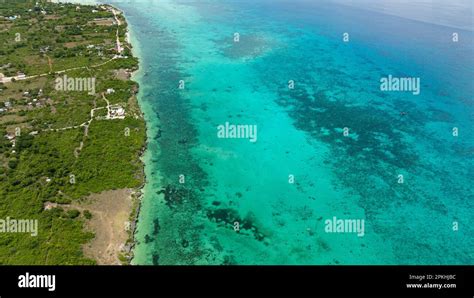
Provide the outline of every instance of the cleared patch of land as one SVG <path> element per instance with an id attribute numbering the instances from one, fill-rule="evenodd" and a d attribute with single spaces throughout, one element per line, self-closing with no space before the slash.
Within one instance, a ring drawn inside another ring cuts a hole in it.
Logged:
<path id="1" fill-rule="evenodd" d="M 93 217 L 86 223 L 86 228 L 92 231 L 95 235 L 94 239 L 83 246 L 85 256 L 96 260 L 99 265 L 115 265 L 123 263 L 119 259 L 119 255 L 124 253 L 124 247 L 129 237 L 128 230 L 130 226 L 129 217 L 132 211 L 133 205 L 130 189 L 122 189 L 118 190 L 113 190 L 91 195 L 85 202 L 77 206 L 81 209 L 90 211 Z"/>

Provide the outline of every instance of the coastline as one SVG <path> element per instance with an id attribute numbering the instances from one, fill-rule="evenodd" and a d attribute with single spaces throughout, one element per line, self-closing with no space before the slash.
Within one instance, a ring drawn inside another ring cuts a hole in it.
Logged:
<path id="1" fill-rule="evenodd" d="M 137 238 L 138 229 L 137 229 L 143 209 L 143 205 L 146 194 L 146 189 L 149 181 L 148 176 L 150 171 L 148 160 L 150 160 L 150 151 L 148 150 L 152 133 L 152 128 L 147 118 L 145 103 L 140 99 L 143 94 L 142 87 L 142 78 L 144 74 L 143 69 L 144 58 L 140 49 L 140 43 L 135 34 L 133 26 L 129 21 L 125 11 L 113 5 L 104 3 L 96 3 L 96 5 L 102 4 L 107 5 L 119 11 L 125 20 L 126 31 L 125 40 L 125 45 L 130 47 L 133 57 L 138 58 L 138 67 L 131 72 L 130 80 L 136 82 L 138 85 L 138 89 L 135 95 L 145 126 L 146 132 L 146 139 L 139 156 L 142 166 L 143 179 L 142 184 L 140 187 L 134 189 L 134 194 L 135 200 L 133 206 L 134 206 L 130 213 L 130 223 L 129 238 L 127 241 L 127 265 L 138 265 L 133 261 L 137 255 L 136 247 L 138 243 Z"/>
<path id="2" fill-rule="evenodd" d="M 132 198 L 133 202 L 132 205 L 132 209 L 130 213 L 130 222 L 129 237 L 126 242 L 126 264 L 131 265 L 135 255 L 134 251 L 136 244 L 135 234 L 137 230 L 138 222 L 142 205 L 142 200 L 145 194 L 145 187 L 147 183 L 146 166 L 146 158 L 149 136 L 148 124 L 144 115 L 144 112 L 140 98 L 142 93 L 140 92 L 141 88 L 142 67 L 141 66 L 143 59 L 139 49 L 139 43 L 133 31 L 133 27 L 128 20 L 125 12 L 116 6 L 105 3 L 99 3 L 95 2 L 96 6 L 102 4 L 107 5 L 120 12 L 124 19 L 124 25 L 126 26 L 125 41 L 124 46 L 128 46 L 132 52 L 132 56 L 138 59 L 138 67 L 130 73 L 130 80 L 138 84 L 138 88 L 135 94 L 135 98 L 141 113 L 142 118 L 145 124 L 146 135 L 146 139 L 139 156 L 138 156 L 142 164 L 142 169 L 143 179 L 142 184 L 140 187 L 133 189 Z"/>
<path id="3" fill-rule="evenodd" d="M 147 181 L 145 156 L 147 151 L 149 135 L 148 134 L 148 124 L 145 118 L 140 97 L 141 82 L 140 79 L 142 66 L 141 68 L 142 58 L 139 53 L 138 41 L 134 37 L 133 30 L 124 12 L 120 10 L 125 19 L 125 23 L 127 27 L 125 41 L 129 45 L 133 55 L 138 59 L 138 68 L 131 73 L 130 79 L 139 85 L 136 95 L 136 99 L 142 116 L 145 123 L 146 137 L 145 143 L 142 148 L 139 158 L 142 164 L 143 181 L 141 186 L 136 191 L 136 201 L 134 210 L 132 210 L 131 219 L 131 227 L 128 241 L 130 244 L 130 249 L 128 253 L 129 256 L 127 260 L 129 265 L 131 265 L 135 254 L 134 250 L 136 245 L 135 233 L 136 233 L 140 213 L 145 192 L 144 191 Z"/>
<path id="4" fill-rule="evenodd" d="M 144 61 L 144 57 L 141 52 L 140 43 L 135 33 L 133 25 L 129 22 L 125 11 L 113 6 L 121 12 L 125 19 L 125 22 L 127 26 L 126 41 L 129 45 L 132 53 L 138 60 L 138 68 L 131 73 L 130 79 L 138 84 L 139 88 L 136 97 L 145 125 L 146 133 L 146 139 L 139 158 L 143 166 L 143 181 L 142 186 L 136 189 L 137 195 L 137 208 L 131 216 L 133 220 L 130 232 L 129 244 L 131 244 L 128 261 L 128 265 L 139 265 L 134 261 L 141 256 L 136 249 L 139 242 L 137 239 L 138 229 L 138 225 L 143 212 L 143 204 L 144 206 L 148 186 L 150 181 L 149 177 L 151 174 L 151 159 L 149 147 L 151 142 L 152 142 L 153 128 L 151 121 L 148 121 L 147 116 L 151 113 L 146 113 L 147 108 L 145 103 L 142 99 L 143 94 L 142 79 L 145 73 L 143 65 Z"/>

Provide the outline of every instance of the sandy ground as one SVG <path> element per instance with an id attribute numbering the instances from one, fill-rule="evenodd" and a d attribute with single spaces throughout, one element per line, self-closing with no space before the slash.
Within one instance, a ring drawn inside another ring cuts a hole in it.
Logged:
<path id="1" fill-rule="evenodd" d="M 121 264 L 118 258 L 119 253 L 121 253 L 122 249 L 128 238 L 129 217 L 132 211 L 132 207 L 131 190 L 127 189 L 121 189 L 119 190 L 113 190 L 91 195 L 86 202 L 80 204 L 77 209 L 89 210 L 92 214 L 92 219 L 87 221 L 86 227 L 95 233 L 95 238 L 89 243 L 84 245 L 83 249 L 85 256 L 96 260 L 99 265 L 104 265 Z"/>
<path id="2" fill-rule="evenodd" d="M 117 69 L 119 70 L 114 70 L 115 77 L 120 80 L 121 80 L 125 81 L 130 79 L 130 75 L 126 69 Z"/>

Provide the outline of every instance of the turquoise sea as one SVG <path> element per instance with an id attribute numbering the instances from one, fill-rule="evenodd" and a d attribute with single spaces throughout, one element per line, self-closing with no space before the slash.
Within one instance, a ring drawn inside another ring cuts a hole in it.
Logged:
<path id="1" fill-rule="evenodd" d="M 107 1 L 123 10 L 130 24 L 135 51 L 142 61 L 136 78 L 140 83 L 140 101 L 147 120 L 149 143 L 145 158 L 147 179 L 136 236 L 134 264 L 474 264 L 474 135 L 473 131 L 474 57 L 473 1 L 398 1 L 350 1 L 206 0 L 114 1 Z M 380 91 L 380 79 L 388 76 L 420 79 L 420 94 Z M 240 125 L 257 125 L 257 142 L 247 139 L 218 138 L 217 127 L 226 123 Z M 365 220 L 363 238 L 354 233 L 327 233 L 325 221 L 332 218 Z"/>

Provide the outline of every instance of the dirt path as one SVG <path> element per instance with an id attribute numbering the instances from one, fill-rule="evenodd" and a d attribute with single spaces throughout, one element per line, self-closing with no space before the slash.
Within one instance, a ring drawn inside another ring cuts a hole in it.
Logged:
<path id="1" fill-rule="evenodd" d="M 83 67 L 79 67 L 71 68 L 59 71 L 46 73 L 35 75 L 29 76 L 22 78 L 18 76 L 10 77 L 4 77 L 2 80 L 3 83 L 7 83 L 12 81 L 12 79 L 19 80 L 24 80 L 46 76 L 52 73 L 55 74 L 60 74 L 68 71 L 81 69 L 85 68 L 89 68 L 90 67 L 88 66 L 81 66 Z M 92 68 L 96 68 L 104 65 L 108 63 L 113 60 L 117 59 L 118 58 L 114 56 L 114 57 L 102 63 L 96 65 L 90 66 Z"/>

